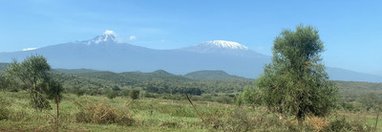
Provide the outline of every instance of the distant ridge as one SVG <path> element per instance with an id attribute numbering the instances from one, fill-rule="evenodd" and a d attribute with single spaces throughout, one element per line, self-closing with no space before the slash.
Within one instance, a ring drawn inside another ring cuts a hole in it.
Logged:
<path id="1" fill-rule="evenodd" d="M 231 75 L 221 70 L 205 70 L 201 71 L 197 71 L 186 74 L 185 77 L 195 80 L 249 80 L 249 79 L 242 77 Z"/>

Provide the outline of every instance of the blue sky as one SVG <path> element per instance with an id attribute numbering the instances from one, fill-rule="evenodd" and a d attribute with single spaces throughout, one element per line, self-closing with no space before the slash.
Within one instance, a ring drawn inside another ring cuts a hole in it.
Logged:
<path id="1" fill-rule="evenodd" d="M 219 39 L 237 41 L 260 53 L 271 55 L 271 50 L 275 37 L 284 29 L 292 29 L 298 24 L 312 25 L 320 31 L 321 38 L 325 45 L 326 50 L 323 54 L 324 61 L 327 66 L 338 67 L 367 73 L 382 74 L 382 2 L 378 1 L 342 0 L 323 0 L 319 1 L 309 0 L 291 0 L 287 1 L 281 0 L 277 1 L 269 0 L 265 1 L 245 0 L 228 1 L 218 0 L 191 0 L 187 1 L 163 0 L 66 0 L 22 0 L 0 0 L 0 52 L 17 51 L 26 48 L 36 48 L 59 43 L 90 39 L 108 29 L 116 32 L 120 41 L 151 48 L 160 49 L 168 49 L 184 47 L 194 45 L 204 41 Z"/>

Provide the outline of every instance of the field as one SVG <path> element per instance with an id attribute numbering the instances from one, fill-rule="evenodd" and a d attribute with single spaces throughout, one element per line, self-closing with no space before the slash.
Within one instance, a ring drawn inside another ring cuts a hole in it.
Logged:
<path id="1" fill-rule="evenodd" d="M 72 94 L 65 94 L 60 106 L 59 131 L 183 131 L 267 131 L 294 131 L 299 130 L 295 120 L 291 117 L 283 117 L 282 119 L 277 115 L 273 114 L 262 107 L 239 106 L 232 104 L 225 104 L 213 102 L 199 101 L 193 101 L 194 109 L 187 99 L 179 100 L 171 100 L 147 98 L 142 98 L 137 100 L 133 100 L 123 97 L 118 97 L 111 99 L 104 96 L 79 96 Z M 0 112 L 7 114 L 7 119 L 0 121 L 0 131 L 56 131 L 55 116 L 56 110 L 52 102 L 53 109 L 40 111 L 33 109 L 29 104 L 29 94 L 23 91 L 20 92 L 0 92 L 1 106 Z M 332 120 L 345 118 L 354 127 L 362 127 L 370 130 L 375 123 L 375 113 L 351 112 L 347 112 L 338 110 L 327 118 L 311 117 L 305 121 L 303 131 L 317 131 L 324 128 Z M 102 114 L 99 117 L 93 118 L 88 122 L 84 122 L 85 116 L 80 116 L 81 111 L 84 113 L 89 112 L 89 108 L 94 108 L 92 110 Z M 378 124 L 378 130 L 382 131 L 382 125 Z"/>

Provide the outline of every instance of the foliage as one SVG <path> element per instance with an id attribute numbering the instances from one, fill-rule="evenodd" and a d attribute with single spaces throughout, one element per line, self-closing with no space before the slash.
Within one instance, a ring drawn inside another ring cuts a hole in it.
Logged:
<path id="1" fill-rule="evenodd" d="M 344 118 L 338 118 L 340 119 L 336 119 L 330 122 L 328 126 L 323 129 L 323 131 L 330 132 L 337 132 L 348 131 L 365 132 L 371 132 L 372 130 L 372 128 L 368 125 L 367 124 L 355 121 L 352 122 L 348 121 Z"/>
<path id="2" fill-rule="evenodd" d="M 262 102 L 261 96 L 262 98 L 261 92 L 260 90 L 256 90 L 256 87 L 253 85 L 247 85 L 249 86 L 245 86 L 243 92 L 241 92 L 237 100 L 239 105 L 244 104 L 249 104 L 253 106 L 257 105 L 261 105 L 263 101 Z"/>
<path id="3" fill-rule="evenodd" d="M 134 100 L 138 99 L 140 94 L 140 90 L 133 90 L 131 91 L 130 92 L 130 98 Z"/>
<path id="4" fill-rule="evenodd" d="M 5 89 L 7 87 L 7 83 L 5 77 L 4 78 L 3 74 L 0 73 L 0 89 Z"/>
<path id="5" fill-rule="evenodd" d="M 6 70 L 7 75 L 11 78 L 15 80 L 25 86 L 28 90 L 30 94 L 31 98 L 31 103 L 33 107 L 40 110 L 50 108 L 49 102 L 47 101 L 45 95 L 44 97 L 44 92 L 47 91 L 49 80 L 50 79 L 49 74 L 50 67 L 46 59 L 42 56 L 35 55 L 37 56 L 32 56 L 25 59 L 23 62 L 19 63 L 16 61 L 10 64 L 10 65 Z"/>
<path id="6" fill-rule="evenodd" d="M 364 95 L 363 95 L 359 98 L 359 102 L 361 103 L 364 109 L 368 111 L 373 109 L 374 110 L 380 111 L 378 110 L 382 109 L 380 108 L 382 103 L 382 98 L 380 97 L 375 93 L 369 93 Z"/>
<path id="7" fill-rule="evenodd" d="M 278 36 L 274 42 L 272 63 L 267 65 L 264 70 L 264 74 L 258 80 L 256 85 L 262 93 L 264 101 L 269 110 L 285 114 L 291 114 L 295 115 L 299 122 L 308 114 L 312 114 L 318 116 L 323 116 L 329 113 L 330 111 L 335 105 L 336 88 L 329 80 L 324 66 L 321 62 L 320 54 L 323 50 L 323 44 L 319 38 L 318 31 L 311 27 L 298 26 L 295 31 L 285 30 Z"/>
<path id="8" fill-rule="evenodd" d="M 50 79 L 48 83 L 48 88 L 46 92 L 45 92 L 47 95 L 49 100 L 50 99 L 55 100 L 55 104 L 60 103 L 60 102 L 62 98 L 63 87 L 62 84 L 55 80 L 51 79 Z"/>

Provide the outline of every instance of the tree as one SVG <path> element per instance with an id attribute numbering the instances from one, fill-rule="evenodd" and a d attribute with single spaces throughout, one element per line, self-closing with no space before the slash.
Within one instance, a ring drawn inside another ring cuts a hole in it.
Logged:
<path id="1" fill-rule="evenodd" d="M 134 100 L 138 99 L 140 94 L 140 90 L 133 90 L 131 91 L 130 92 L 130 98 Z"/>
<path id="2" fill-rule="evenodd" d="M 256 90 L 256 87 L 251 86 L 253 85 L 247 85 L 249 86 L 245 86 L 243 90 L 240 94 L 238 98 L 237 102 L 239 105 L 244 104 L 249 104 L 253 106 L 254 108 L 255 106 L 256 105 L 260 105 L 262 103 L 261 96 L 259 92 L 262 92 L 258 90 Z"/>
<path id="3" fill-rule="evenodd" d="M 312 114 L 316 116 L 324 116 L 328 114 L 331 109 L 335 107 L 337 89 L 332 82 L 330 82 L 324 66 L 321 61 L 320 53 L 324 51 L 324 46 L 318 35 L 318 31 L 312 27 L 299 25 L 295 31 L 285 30 L 275 39 L 273 49 L 273 56 L 271 64 L 265 65 L 264 73 L 257 81 L 257 86 L 261 92 L 262 98 L 265 104 L 269 110 L 285 114 L 291 114 L 295 116 L 300 124 L 307 114 Z"/>
<path id="4" fill-rule="evenodd" d="M 48 90 L 48 88 L 50 77 L 48 72 L 49 72 L 51 68 L 50 67 L 46 59 L 42 56 L 37 55 L 35 56 L 31 56 L 25 59 L 23 62 L 19 63 L 16 61 L 10 64 L 10 66 L 6 69 L 6 73 L 8 77 L 13 79 L 17 82 L 23 85 L 23 87 L 26 87 L 30 94 L 31 98 L 31 103 L 33 107 L 40 110 L 48 108 L 51 108 L 48 101 L 47 100 L 44 93 Z"/>
<path id="5" fill-rule="evenodd" d="M 56 129 L 58 132 L 59 123 L 60 109 L 59 105 L 62 99 L 62 95 L 63 89 L 62 84 L 57 81 L 56 81 L 52 79 L 50 79 L 48 83 L 48 88 L 46 92 L 46 93 L 48 97 L 48 99 L 54 100 L 54 102 L 56 105 L 56 117 L 55 121 L 56 125 Z"/>

